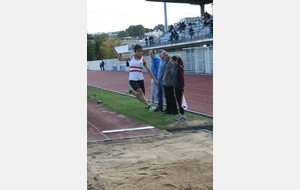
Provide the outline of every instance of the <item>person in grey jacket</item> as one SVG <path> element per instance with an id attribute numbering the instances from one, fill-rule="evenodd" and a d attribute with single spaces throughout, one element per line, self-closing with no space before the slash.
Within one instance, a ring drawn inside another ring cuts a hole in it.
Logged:
<path id="1" fill-rule="evenodd" d="M 161 53 L 165 51 L 164 49 L 160 49 L 158 54 L 161 59 L 161 63 L 160 61 L 158 72 L 157 79 L 158 84 L 157 89 L 157 109 L 154 111 L 159 111 L 163 112 L 163 98 L 166 98 L 163 83 L 163 78 L 165 70 L 166 62 L 162 60 L 161 55 L 162 57 Z"/>
<path id="2" fill-rule="evenodd" d="M 166 63 L 165 70 L 163 78 L 163 85 L 165 90 L 166 100 L 166 105 L 167 103 L 166 109 L 163 113 L 165 114 L 174 115 L 176 114 L 177 116 L 178 112 L 176 102 L 173 89 L 172 70 L 172 69 L 174 66 L 171 62 L 168 52 L 165 51 L 161 53 L 161 57 Z"/>

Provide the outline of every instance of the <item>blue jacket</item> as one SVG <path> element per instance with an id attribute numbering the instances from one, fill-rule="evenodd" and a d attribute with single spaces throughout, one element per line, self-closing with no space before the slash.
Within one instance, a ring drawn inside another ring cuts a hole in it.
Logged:
<path id="1" fill-rule="evenodd" d="M 156 80 L 157 78 L 159 67 L 160 61 L 161 61 L 159 57 L 157 56 L 155 56 L 154 58 L 153 56 L 151 68 L 151 72 L 152 72 L 155 78 Z"/>

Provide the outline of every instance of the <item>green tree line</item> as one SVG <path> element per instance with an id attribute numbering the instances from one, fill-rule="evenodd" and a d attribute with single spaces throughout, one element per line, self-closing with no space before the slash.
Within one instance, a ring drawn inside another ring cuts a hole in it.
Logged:
<path id="1" fill-rule="evenodd" d="M 99 60 L 106 59 L 111 59 L 115 58 L 109 44 L 113 44 L 115 47 L 123 44 L 123 42 L 119 39 L 118 38 L 122 37 L 135 36 L 144 35 L 146 31 L 147 32 L 151 32 L 157 29 L 164 31 L 164 25 L 160 24 L 156 26 L 152 29 L 144 28 L 144 26 L 142 25 L 133 25 L 129 26 L 126 30 L 120 31 L 117 36 L 111 36 L 107 34 L 96 34 L 94 35 L 87 33 L 87 61 Z"/>
<path id="2" fill-rule="evenodd" d="M 113 44 L 115 46 L 119 46 L 123 44 L 123 42 L 115 36 L 113 37 L 109 35 L 105 34 L 95 34 L 93 37 L 91 34 L 87 34 L 87 61 L 99 60 L 106 59 L 110 59 L 114 58 L 113 52 L 112 51 L 110 47 L 110 44 Z"/>
<path id="3" fill-rule="evenodd" d="M 164 31 L 164 26 L 163 24 L 159 24 L 157 25 L 152 29 L 146 28 L 142 25 L 132 25 L 128 27 L 125 31 L 123 30 L 118 33 L 118 37 L 124 37 L 135 36 L 144 35 L 145 33 L 154 31 L 158 29 L 159 30 Z"/>

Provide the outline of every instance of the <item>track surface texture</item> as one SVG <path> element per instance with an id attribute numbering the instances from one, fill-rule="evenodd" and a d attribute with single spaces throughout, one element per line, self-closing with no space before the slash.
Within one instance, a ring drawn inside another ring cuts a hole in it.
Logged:
<path id="1" fill-rule="evenodd" d="M 189 110 L 213 116 L 213 75 L 203 75 L 189 74 L 185 74 L 185 92 L 186 92 L 185 96 Z M 87 71 L 87 84 L 107 89 L 123 93 L 130 87 L 129 82 L 129 73 L 121 71 Z M 145 91 L 146 91 L 145 95 L 147 99 L 151 100 L 151 79 L 148 73 L 143 73 L 144 77 Z"/>
<path id="2" fill-rule="evenodd" d="M 87 142 L 101 141 L 119 139 L 137 137 L 145 136 L 162 135 L 169 133 L 163 130 L 155 129 L 157 128 L 143 130 L 131 131 L 111 133 L 103 133 L 103 131 L 110 130 L 126 129 L 133 128 L 147 127 L 149 125 L 146 125 L 134 120 L 132 120 L 122 115 L 115 112 L 109 110 L 103 105 L 98 103 L 94 100 L 87 98 Z"/>

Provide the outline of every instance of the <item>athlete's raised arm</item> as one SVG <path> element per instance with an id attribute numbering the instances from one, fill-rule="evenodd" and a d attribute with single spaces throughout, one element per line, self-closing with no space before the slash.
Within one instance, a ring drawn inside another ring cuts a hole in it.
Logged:
<path id="1" fill-rule="evenodd" d="M 131 57 L 124 57 L 124 58 L 120 55 L 118 53 L 115 49 L 114 45 L 110 44 L 112 45 L 110 45 L 114 53 L 117 57 L 119 61 L 130 61 L 131 59 Z"/>

